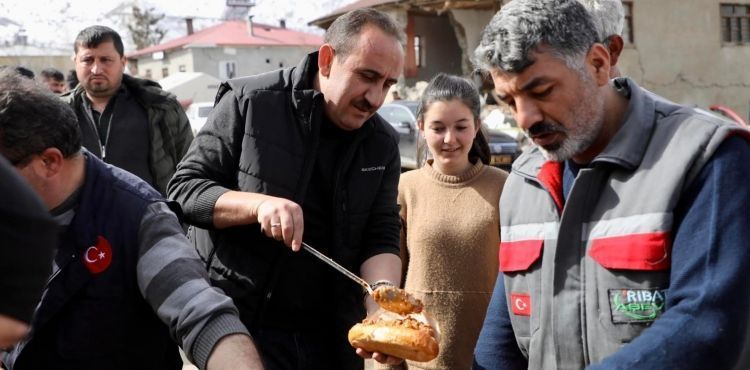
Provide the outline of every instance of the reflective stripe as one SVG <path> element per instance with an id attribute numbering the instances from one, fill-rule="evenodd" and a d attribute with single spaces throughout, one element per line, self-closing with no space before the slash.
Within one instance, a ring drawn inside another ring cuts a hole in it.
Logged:
<path id="1" fill-rule="evenodd" d="M 547 222 L 543 223 L 536 223 L 513 225 L 507 226 L 503 225 L 501 228 L 501 242 L 513 242 L 527 240 L 538 240 L 542 239 L 547 240 L 556 240 L 558 235 L 559 225 L 557 222 Z"/>
<path id="2" fill-rule="evenodd" d="M 583 238 L 596 239 L 619 236 L 625 236 L 633 234 L 645 234 L 661 232 L 671 232 L 673 221 L 673 215 L 670 211 L 669 213 L 651 213 L 624 217 L 583 224 Z"/>

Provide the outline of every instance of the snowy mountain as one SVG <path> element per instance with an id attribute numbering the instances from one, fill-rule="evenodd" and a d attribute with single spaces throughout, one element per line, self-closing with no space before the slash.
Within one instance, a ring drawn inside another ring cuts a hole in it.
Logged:
<path id="1" fill-rule="evenodd" d="M 232 12 L 227 12 L 226 0 L 69 0 L 59 1 L 37 0 L 3 0 L 0 4 L 0 47 L 17 44 L 25 39 L 28 44 L 38 47 L 61 48 L 72 48 L 73 39 L 81 29 L 94 24 L 101 24 L 117 30 L 123 37 L 127 53 L 134 50 L 128 34 L 126 25 L 133 5 L 138 5 L 143 9 L 153 8 L 155 12 L 166 15 L 158 26 L 168 30 L 162 42 L 186 35 L 185 18 L 194 18 L 193 25 L 195 31 L 219 22 Z M 322 0 L 312 1 L 290 0 L 256 0 L 250 11 L 255 22 L 277 26 L 282 18 L 288 28 L 313 33 L 323 33 L 319 28 L 307 26 L 308 22 L 328 13 L 354 0 Z"/>

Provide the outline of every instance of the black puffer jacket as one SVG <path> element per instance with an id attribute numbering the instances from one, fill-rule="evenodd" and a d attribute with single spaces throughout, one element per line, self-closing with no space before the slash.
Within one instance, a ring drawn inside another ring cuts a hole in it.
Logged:
<path id="1" fill-rule="evenodd" d="M 201 256 L 209 263 L 213 282 L 231 296 L 240 309 L 244 323 L 252 328 L 258 326 L 263 314 L 264 298 L 273 295 L 275 277 L 284 272 L 284 261 L 292 252 L 264 236 L 257 224 L 220 230 L 212 228 L 213 207 L 220 196 L 229 189 L 260 193 L 286 198 L 303 205 L 317 152 L 324 102 L 322 94 L 312 89 L 317 70 L 317 52 L 307 56 L 297 67 L 229 81 L 221 85 L 217 97 L 217 104 L 203 129 L 197 136 L 169 185 L 168 195 L 181 204 L 187 221 L 199 227 L 192 230 L 191 235 Z M 339 167 L 334 194 L 334 244 L 330 250 L 330 257 L 356 273 L 367 258 L 383 253 L 398 254 L 400 224 L 396 199 L 400 165 L 396 132 L 376 114 L 358 130 Z M 341 306 L 348 308 L 337 315 L 352 324 L 364 315 L 361 291 L 355 283 L 341 284 Z"/>

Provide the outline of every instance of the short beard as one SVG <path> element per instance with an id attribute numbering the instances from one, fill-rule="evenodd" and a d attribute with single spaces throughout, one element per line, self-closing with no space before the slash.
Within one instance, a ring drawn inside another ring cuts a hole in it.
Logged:
<path id="1" fill-rule="evenodd" d="M 560 162 L 570 159 L 586 150 L 594 143 L 601 133 L 603 126 L 603 118 L 604 114 L 603 103 L 604 97 L 597 92 L 598 87 L 594 82 L 592 77 L 585 72 L 581 72 L 584 88 L 583 95 L 576 106 L 572 107 L 570 116 L 575 120 L 569 128 L 563 129 L 567 137 L 554 148 L 547 148 L 539 147 L 545 159 Z"/>

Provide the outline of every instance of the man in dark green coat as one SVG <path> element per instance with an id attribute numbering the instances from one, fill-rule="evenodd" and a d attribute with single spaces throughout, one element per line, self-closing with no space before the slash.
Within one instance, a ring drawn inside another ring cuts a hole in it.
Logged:
<path id="1" fill-rule="evenodd" d="M 117 32 L 105 26 L 91 26 L 81 31 L 74 42 L 76 74 L 80 82 L 76 88 L 62 97 L 76 112 L 81 130 L 84 147 L 106 162 L 124 169 L 136 175 L 165 195 L 167 183 L 174 173 L 177 164 L 185 153 L 193 138 L 188 119 L 179 103 L 173 95 L 161 89 L 157 83 L 124 75 L 126 61 L 122 40 Z"/>

